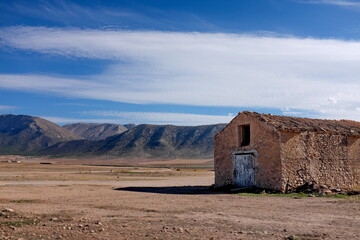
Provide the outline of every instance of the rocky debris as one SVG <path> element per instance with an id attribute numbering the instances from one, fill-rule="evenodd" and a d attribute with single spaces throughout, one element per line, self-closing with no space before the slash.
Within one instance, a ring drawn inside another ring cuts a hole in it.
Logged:
<path id="1" fill-rule="evenodd" d="M 0 213 L 0 217 L 6 218 L 6 219 L 16 215 L 16 214 L 15 210 L 14 210 L 10 208 L 5 208 L 1 210 Z"/>
<path id="2" fill-rule="evenodd" d="M 247 231 L 241 230 L 243 231 L 239 231 L 236 233 L 243 234 L 249 234 L 250 235 L 255 233 L 252 231 Z"/>
<path id="3" fill-rule="evenodd" d="M 4 208 L 4 210 L 3 208 L 1 212 L 8 213 L 13 213 L 16 211 L 10 208 Z"/>
<path id="4" fill-rule="evenodd" d="M 292 236 L 289 236 L 285 239 L 290 240 L 301 240 L 301 237 L 299 237 L 295 235 L 290 235 Z"/>
<path id="5" fill-rule="evenodd" d="M 295 192 L 308 194 L 309 197 L 317 196 L 336 195 L 360 195 L 360 191 L 348 190 L 343 189 L 336 187 L 329 187 L 326 185 L 319 185 L 314 182 L 307 182 L 301 186 L 297 188 L 296 188 Z"/>
<path id="6" fill-rule="evenodd" d="M 335 193 L 339 193 L 343 191 L 339 188 L 331 188 L 330 190 Z"/>
<path id="7" fill-rule="evenodd" d="M 352 190 L 350 191 L 348 191 L 347 194 L 350 195 L 360 195 L 360 191 Z"/>
<path id="8" fill-rule="evenodd" d="M 102 222 L 98 221 L 91 221 L 91 220 L 87 218 L 83 218 L 78 220 L 78 223 L 68 224 L 66 224 L 60 227 L 61 230 L 74 231 L 80 231 L 86 234 L 94 234 L 98 232 L 102 232 L 106 230 L 104 227 Z"/>
<path id="9" fill-rule="evenodd" d="M 166 233 L 169 232 L 178 233 L 182 233 L 180 234 L 185 233 L 190 234 L 190 231 L 187 229 L 185 229 L 181 227 L 172 227 L 172 228 L 165 226 L 163 226 L 161 231 Z"/>
<path id="10" fill-rule="evenodd" d="M 291 235 L 287 237 L 286 236 L 286 240 L 312 240 L 323 239 L 321 235 L 313 234 L 307 234 L 305 235 Z M 325 236 L 328 234 L 323 234 L 323 236 Z"/>
<path id="11" fill-rule="evenodd" d="M 351 190 L 347 190 L 339 188 L 331 188 L 326 185 L 319 185 L 313 182 L 307 182 L 294 190 L 294 191 L 290 190 L 285 192 L 286 193 L 303 193 L 307 194 L 308 197 L 325 196 L 336 195 L 360 195 L 360 191 Z M 224 187 L 213 189 L 208 188 L 210 190 L 218 192 L 239 193 L 244 193 L 265 194 L 272 194 L 281 193 L 278 191 L 269 189 L 255 188 L 233 188 L 230 186 L 226 186 Z"/>
<path id="12" fill-rule="evenodd" d="M 0 162 L 7 163 L 21 163 L 21 161 L 13 160 L 5 160 L 7 161 L 2 161 Z"/>

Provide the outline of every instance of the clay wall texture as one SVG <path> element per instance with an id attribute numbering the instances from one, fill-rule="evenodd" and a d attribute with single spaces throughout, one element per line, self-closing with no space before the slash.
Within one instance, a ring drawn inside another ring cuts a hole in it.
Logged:
<path id="1" fill-rule="evenodd" d="M 234 180 L 233 177 L 234 171 L 233 158 L 232 154 L 237 151 L 242 150 L 254 150 L 260 153 L 267 153 L 265 154 L 259 154 L 259 156 L 255 158 L 255 181 L 257 187 L 268 188 L 280 188 L 281 186 L 280 140 L 279 132 L 268 126 L 264 125 L 255 119 L 250 115 L 244 114 L 240 114 L 225 128 L 215 138 L 215 186 L 217 187 L 229 185 L 232 185 Z M 249 124 L 251 133 L 250 144 L 247 146 L 240 147 L 239 131 L 237 126 Z"/>
<path id="2" fill-rule="evenodd" d="M 283 190 L 290 191 L 307 183 L 314 183 L 320 185 L 324 185 L 335 188 L 344 188 L 356 186 L 360 186 L 359 164 L 360 156 L 359 140 L 343 135 L 336 135 L 324 133 L 303 132 L 295 134 L 292 138 L 282 140 L 281 153 L 283 180 Z M 284 135 L 289 135 L 289 133 L 284 133 Z"/>
<path id="3" fill-rule="evenodd" d="M 342 188 L 360 186 L 360 122 L 341 120 L 342 121 L 309 119 L 292 117 L 278 116 L 267 114 L 260 114 L 252 112 L 240 112 L 220 133 L 215 136 L 215 187 L 233 185 L 234 179 L 233 153 L 240 150 L 254 150 L 259 154 L 255 159 L 255 179 L 256 187 L 285 191 L 291 191 L 307 183 L 312 183 Z M 250 145 L 240 147 L 239 126 L 250 124 Z"/>

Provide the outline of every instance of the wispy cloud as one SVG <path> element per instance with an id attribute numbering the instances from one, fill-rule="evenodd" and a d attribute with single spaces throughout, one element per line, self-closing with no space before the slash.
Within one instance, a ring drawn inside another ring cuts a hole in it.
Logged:
<path id="1" fill-rule="evenodd" d="M 71 118 L 52 116 L 42 116 L 40 117 L 61 125 L 71 123 L 119 123 L 117 122 L 112 122 L 112 120 L 110 119 L 93 119 L 75 118 Z"/>
<path id="2" fill-rule="evenodd" d="M 343 0 L 298 0 L 298 2 L 310 4 L 321 4 L 332 5 L 348 7 L 360 7 L 360 2 L 351 1 Z"/>
<path id="3" fill-rule="evenodd" d="M 66 26 L 100 27 L 102 28 L 141 29 L 152 28 L 156 25 L 158 29 L 169 30 L 195 28 L 215 30 L 217 27 L 196 15 L 188 12 L 172 11 L 167 11 L 135 3 L 136 7 L 132 7 L 119 1 L 115 5 L 116 7 L 107 6 L 100 2 L 94 1 L 88 1 L 84 4 L 79 3 L 69 0 L 54 1 L 50 0 L 39 0 L 29 1 L 13 0 L 0 2 L 0 8 L 19 17 L 34 19 L 57 25 Z"/>
<path id="4" fill-rule="evenodd" d="M 83 114 L 93 116 L 107 117 L 111 117 L 116 118 L 123 123 L 134 123 L 139 124 L 144 123 L 163 124 L 186 125 L 202 125 L 206 124 L 227 123 L 234 117 L 230 115 L 209 115 L 197 114 L 179 113 L 157 112 L 132 112 L 110 111 L 85 111 L 81 113 Z"/>
<path id="5" fill-rule="evenodd" d="M 0 111 L 10 110 L 18 108 L 15 106 L 1 105 L 0 106 Z"/>
<path id="6" fill-rule="evenodd" d="M 111 59 L 113 63 L 102 74 L 78 78 L 31 75 L 0 75 L 0 87 L 25 91 L 49 92 L 56 94 L 81 98 L 99 99 L 132 103 L 148 103 L 214 106 L 263 107 L 283 109 L 296 109 L 304 112 L 309 111 L 319 113 L 320 117 L 337 118 L 347 117 L 360 120 L 360 116 L 356 109 L 360 107 L 358 78 L 360 71 L 358 64 L 360 60 L 360 42 L 329 39 L 319 39 L 287 37 L 228 34 L 216 34 L 148 31 L 115 31 L 45 28 L 40 27 L 15 27 L 0 29 L 0 39 L 2 46 L 46 54 L 84 58 Z"/>
<path id="7" fill-rule="evenodd" d="M 91 23 L 104 24 L 111 22 L 121 23 L 126 19 L 140 21 L 150 20 L 145 17 L 127 9 L 113 9 L 104 7 L 95 3 L 91 4 L 91 2 L 88 6 L 80 5 L 71 1 L 56 1 L 40 0 L 31 2 L 25 1 L 13 1 L 0 3 L 0 7 L 14 13 L 33 18 L 46 20 L 52 22 L 61 23 L 66 25 Z M 122 27 L 126 27 L 125 23 Z"/>
<path id="8" fill-rule="evenodd" d="M 185 125 L 201 125 L 223 123 L 228 123 L 234 117 L 229 115 L 221 116 L 223 115 L 206 115 L 196 114 L 178 113 L 156 112 L 130 112 L 108 111 L 85 111 L 80 113 L 88 117 L 81 118 L 67 118 L 46 116 L 42 117 L 56 123 L 62 124 L 67 123 L 85 122 L 88 123 L 111 123 L 124 124 L 128 123 L 143 124 L 145 123 L 150 124 L 162 124 Z M 88 118 L 89 116 L 96 117 L 101 117 L 99 118 Z"/>
<path id="9" fill-rule="evenodd" d="M 62 125 L 72 123 L 108 123 L 121 124 L 125 124 L 125 123 L 118 119 L 104 118 L 71 118 L 52 116 L 40 116 L 43 118 L 55 123 Z"/>

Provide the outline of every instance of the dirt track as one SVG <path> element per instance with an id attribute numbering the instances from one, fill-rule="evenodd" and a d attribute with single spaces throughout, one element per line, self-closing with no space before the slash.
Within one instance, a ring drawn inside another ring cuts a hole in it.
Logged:
<path id="1" fill-rule="evenodd" d="M 3 213 L 0 217 L 0 239 L 205 239 L 284 239 L 295 234 L 300 239 L 360 239 L 360 202 L 344 199 L 316 198 L 304 198 L 298 199 L 283 197 L 243 196 L 210 192 L 207 188 L 213 181 L 213 171 L 197 170 L 146 168 L 129 168 L 123 169 L 115 168 L 57 164 L 44 166 L 36 162 L 29 164 L 17 164 L 0 163 L 0 210 L 6 208 L 14 209 L 15 213 Z"/>

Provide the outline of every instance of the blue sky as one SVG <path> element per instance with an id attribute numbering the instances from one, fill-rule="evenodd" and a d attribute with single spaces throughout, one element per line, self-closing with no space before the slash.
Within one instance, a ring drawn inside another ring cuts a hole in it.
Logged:
<path id="1" fill-rule="evenodd" d="M 360 120 L 359 78 L 360 74 L 360 1 L 340 0 L 231 0 L 224 1 L 206 0 L 186 0 L 52 1 L 43 0 L 35 1 L 0 0 L 0 113 L 25 114 L 44 117 L 59 124 L 74 122 L 148 123 L 161 124 L 194 125 L 228 122 L 239 112 L 245 110 L 267 113 L 320 118 Z"/>

